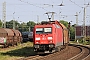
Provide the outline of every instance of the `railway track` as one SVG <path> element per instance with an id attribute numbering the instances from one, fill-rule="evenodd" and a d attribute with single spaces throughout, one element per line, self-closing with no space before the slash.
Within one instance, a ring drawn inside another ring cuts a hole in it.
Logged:
<path id="1" fill-rule="evenodd" d="M 37 55 L 24 58 L 20 59 L 21 60 L 88 60 L 90 56 L 90 48 L 89 48 L 85 46 L 78 45 L 70 44 L 69 46 L 59 52 L 53 53 L 54 54 L 49 54 L 42 56 Z"/>
<path id="2" fill-rule="evenodd" d="M 90 48 L 85 46 L 80 45 L 76 45 L 79 49 L 80 47 L 81 52 L 73 57 L 67 60 L 88 60 L 88 59 L 90 55 Z"/>
<path id="3" fill-rule="evenodd" d="M 59 53 L 57 51 L 56 53 L 50 54 L 41 55 L 40 57 L 40 55 L 30 56 L 25 58 L 17 59 L 18 60 L 45 60 L 54 56 L 58 54 L 59 56 Z M 64 53 L 67 49 L 68 51 L 68 47 L 64 50 L 63 49 Z"/>

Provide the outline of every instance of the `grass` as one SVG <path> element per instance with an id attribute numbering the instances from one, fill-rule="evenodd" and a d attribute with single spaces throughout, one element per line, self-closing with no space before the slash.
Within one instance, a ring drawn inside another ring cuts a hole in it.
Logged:
<path id="1" fill-rule="evenodd" d="M 90 40 L 88 41 L 78 40 L 78 42 L 74 40 L 75 41 L 70 41 L 70 43 L 82 44 L 85 45 L 90 45 Z"/>
<path id="2" fill-rule="evenodd" d="M 0 60 L 14 60 L 25 57 L 35 55 L 35 52 L 33 50 L 33 43 L 31 42 L 26 42 L 28 43 L 24 43 L 17 46 L 3 49 L 0 49 Z"/>

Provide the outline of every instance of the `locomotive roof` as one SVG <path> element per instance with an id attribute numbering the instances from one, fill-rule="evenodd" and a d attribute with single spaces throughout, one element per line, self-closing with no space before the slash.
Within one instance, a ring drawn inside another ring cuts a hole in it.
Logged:
<path id="1" fill-rule="evenodd" d="M 40 22 L 42 23 L 37 25 L 44 25 L 47 24 L 45 25 L 50 24 L 55 24 L 60 25 L 63 29 L 67 29 L 64 25 L 56 20 L 54 21 L 46 21 Z"/>

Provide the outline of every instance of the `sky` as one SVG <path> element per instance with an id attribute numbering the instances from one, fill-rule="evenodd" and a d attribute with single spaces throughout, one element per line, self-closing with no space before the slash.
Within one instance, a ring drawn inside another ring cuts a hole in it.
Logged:
<path id="1" fill-rule="evenodd" d="M 86 25 L 90 25 L 90 0 L 0 0 L 0 18 L 2 21 L 2 13 L 3 15 L 2 9 L 3 11 L 2 7 L 3 8 L 2 4 L 5 2 L 6 2 L 6 21 L 9 21 L 14 19 L 15 20 L 19 22 L 24 22 L 26 23 L 30 21 L 33 21 L 37 23 L 38 22 L 44 21 L 48 21 L 48 17 L 47 14 L 44 13 L 48 12 L 55 12 L 54 16 L 54 20 L 59 20 L 57 21 L 62 20 L 64 20 L 70 22 L 72 23 L 70 24 L 76 24 L 76 11 L 78 14 L 78 24 L 81 25 L 83 24 L 84 10 L 85 7 L 86 9 L 86 13 L 85 17 L 86 15 L 85 21 Z M 60 6 L 58 5 L 62 4 L 65 6 Z M 51 14 L 48 15 L 51 17 Z M 88 6 L 86 5 L 89 4 Z"/>

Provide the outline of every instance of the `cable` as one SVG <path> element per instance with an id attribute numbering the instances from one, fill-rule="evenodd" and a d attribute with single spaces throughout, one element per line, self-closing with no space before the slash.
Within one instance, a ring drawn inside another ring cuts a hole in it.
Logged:
<path id="1" fill-rule="evenodd" d="M 82 8 L 83 8 L 83 7 L 70 0 L 69 1 Z"/>
<path id="2" fill-rule="evenodd" d="M 54 2 L 55 1 L 51 0 L 53 3 L 54 5 Z"/>
<path id="3" fill-rule="evenodd" d="M 27 2 L 20 0 L 18 1 L 20 1 L 28 4 L 34 6 L 42 9 L 46 11 L 48 11 L 42 7 L 38 6 L 35 5 L 28 2 Z"/>

